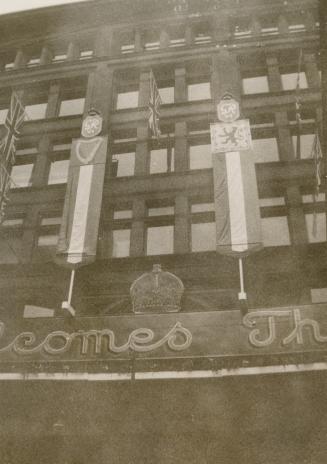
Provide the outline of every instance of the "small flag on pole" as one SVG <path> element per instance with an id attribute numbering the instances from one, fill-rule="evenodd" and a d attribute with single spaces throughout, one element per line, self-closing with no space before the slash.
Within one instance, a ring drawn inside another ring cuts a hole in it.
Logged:
<path id="1" fill-rule="evenodd" d="M 301 113 L 300 90 L 300 79 L 301 75 L 302 57 L 302 48 L 299 53 L 298 66 L 295 93 L 295 111 L 297 131 L 296 136 L 296 159 L 300 159 L 301 157 L 301 128 L 302 122 L 301 117 Z"/>
<path id="2" fill-rule="evenodd" d="M 7 197 L 11 182 L 10 172 L 15 160 L 15 146 L 20 134 L 20 129 L 24 121 L 25 115 L 25 110 L 17 94 L 13 91 L 11 98 L 10 106 L 8 112 L 5 122 L 5 134 L 0 143 L 0 224 L 4 217 L 4 210 L 8 199 Z"/>
<path id="3" fill-rule="evenodd" d="M 162 102 L 153 73 L 151 69 L 149 82 L 150 84 L 149 111 L 148 114 L 148 124 L 153 136 L 158 139 L 160 135 L 159 119 L 160 113 L 160 106 Z"/>
<path id="4" fill-rule="evenodd" d="M 322 151 L 319 138 L 318 131 L 316 131 L 311 152 L 311 157 L 314 161 L 315 179 L 315 183 L 313 197 L 314 207 L 313 218 L 312 233 L 315 238 L 317 234 L 317 214 L 315 206 L 317 200 L 318 201 L 321 183 L 321 163 L 323 158 Z"/>

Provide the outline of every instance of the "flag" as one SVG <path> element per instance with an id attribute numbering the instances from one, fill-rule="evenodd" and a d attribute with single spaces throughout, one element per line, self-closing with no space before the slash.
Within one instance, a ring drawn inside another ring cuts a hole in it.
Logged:
<path id="1" fill-rule="evenodd" d="M 100 136 L 89 139 L 82 138 L 73 140 L 63 214 L 56 253 L 56 262 L 72 269 L 93 262 L 96 256 L 100 216 L 103 193 L 103 188 L 107 147 L 107 136 Z"/>
<path id="2" fill-rule="evenodd" d="M 321 163 L 323 158 L 321 146 L 319 138 L 318 131 L 316 131 L 312 147 L 311 153 L 311 157 L 314 161 L 315 183 L 313 195 L 314 209 L 313 215 L 312 232 L 315 238 L 317 234 L 317 215 L 316 211 L 315 204 L 318 199 L 320 190 L 321 183 Z"/>
<path id="3" fill-rule="evenodd" d="M 149 82 L 150 86 L 150 91 L 148 113 L 148 126 L 151 131 L 153 136 L 158 139 L 160 135 L 159 119 L 160 113 L 160 106 L 162 102 L 153 73 L 151 69 Z"/>
<path id="4" fill-rule="evenodd" d="M 262 248 L 261 227 L 261 221 L 255 169 L 255 167 L 252 149 L 247 150 L 213 154 L 214 188 L 215 217 L 216 225 L 216 248 L 219 253 L 229 255 L 233 255 L 240 258 L 249 254 Z"/>
<path id="5" fill-rule="evenodd" d="M 301 115 L 300 89 L 301 65 L 302 67 L 302 49 L 301 49 L 299 54 L 298 63 L 298 67 L 296 80 L 295 97 L 295 105 L 296 131 L 296 159 L 300 159 L 301 157 L 301 128 L 302 124 Z"/>
<path id="6" fill-rule="evenodd" d="M 17 94 L 13 91 L 11 98 L 10 106 L 8 112 L 5 122 L 5 134 L 0 143 L 0 224 L 4 217 L 4 210 L 8 199 L 7 195 L 10 188 L 11 180 L 10 174 L 12 165 L 14 164 L 15 158 L 15 146 L 20 134 L 20 129 L 24 121 L 25 115 L 25 110 Z"/>

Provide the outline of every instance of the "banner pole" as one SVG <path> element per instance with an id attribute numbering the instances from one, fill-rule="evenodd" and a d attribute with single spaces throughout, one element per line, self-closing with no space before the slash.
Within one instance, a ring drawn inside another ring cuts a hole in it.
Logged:
<path id="1" fill-rule="evenodd" d="M 72 269 L 71 274 L 69 289 L 68 296 L 68 300 L 62 302 L 62 309 L 67 309 L 73 317 L 74 315 L 75 317 L 75 311 L 73 307 L 71 305 L 72 294 L 73 290 L 75 275 L 75 269 Z"/>
<path id="2" fill-rule="evenodd" d="M 238 299 L 241 300 L 245 300 L 247 299 L 247 295 L 245 291 L 244 290 L 244 277 L 243 266 L 243 262 L 242 258 L 239 258 L 239 267 L 240 285 L 240 291 L 238 294 Z"/>

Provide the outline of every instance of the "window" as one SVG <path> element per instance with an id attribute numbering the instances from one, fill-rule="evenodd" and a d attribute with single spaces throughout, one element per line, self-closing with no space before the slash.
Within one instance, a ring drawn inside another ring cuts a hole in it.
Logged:
<path id="1" fill-rule="evenodd" d="M 127 210 L 123 209 L 125 210 L 115 210 L 114 212 L 113 219 L 116 220 L 131 219 L 132 217 L 132 210 Z"/>
<path id="2" fill-rule="evenodd" d="M 315 216 L 312 212 L 308 214 L 305 214 L 306 225 L 308 236 L 309 243 L 313 243 L 324 242 L 326 241 L 326 213 L 316 213 Z"/>
<path id="3" fill-rule="evenodd" d="M 53 184 L 57 184 L 66 183 L 67 181 L 68 176 L 69 160 L 65 159 L 63 160 L 55 160 L 51 161 L 50 169 L 49 173 L 48 182 L 49 185 Z"/>
<path id="4" fill-rule="evenodd" d="M 129 229 L 120 229 L 116 230 L 113 230 L 113 246 L 112 257 L 116 258 L 121 257 L 125 257 L 129 256 L 130 250 L 130 238 L 131 230 Z"/>
<path id="5" fill-rule="evenodd" d="M 36 58 L 32 58 L 27 62 L 27 66 L 30 67 L 34 67 L 40 65 L 40 58 L 38 57 L 34 57 Z"/>
<path id="6" fill-rule="evenodd" d="M 192 241 L 191 246 L 192 252 L 197 252 L 215 250 L 216 248 L 216 227 L 215 222 L 205 222 L 203 223 L 192 223 L 191 228 Z"/>
<path id="7" fill-rule="evenodd" d="M 313 134 L 301 134 L 300 137 L 300 150 L 301 158 L 303 159 L 307 159 L 312 157 L 312 149 L 315 135 Z M 297 140 L 297 136 L 292 136 L 292 144 L 293 142 L 294 153 L 296 152 Z"/>
<path id="8" fill-rule="evenodd" d="M 253 144 L 254 160 L 256 163 L 273 162 L 279 161 L 278 147 L 276 138 L 266 138 L 262 139 L 256 139 L 252 140 Z"/>
<path id="9" fill-rule="evenodd" d="M 81 51 L 80 55 L 80 59 L 83 60 L 89 59 L 93 57 L 93 50 L 88 50 L 90 49 Z"/>
<path id="10" fill-rule="evenodd" d="M 260 207 L 283 206 L 285 205 L 285 198 L 283 197 L 272 197 L 270 198 L 263 198 L 259 200 Z"/>
<path id="11" fill-rule="evenodd" d="M 40 218 L 38 234 L 37 241 L 37 246 L 34 251 L 33 260 L 40 261 L 47 261 L 52 260 L 55 254 L 59 236 L 59 232 L 61 221 L 61 217 L 59 213 L 56 213 L 52 215 L 47 214 Z"/>
<path id="12" fill-rule="evenodd" d="M 174 170 L 174 148 L 168 147 L 170 148 L 162 148 L 154 149 L 150 151 L 150 174 L 160 173 L 173 172 Z"/>
<path id="13" fill-rule="evenodd" d="M 169 104 L 174 103 L 174 87 L 164 87 L 158 89 L 162 102 L 162 104 Z"/>
<path id="14" fill-rule="evenodd" d="M 211 144 L 203 144 L 201 145 L 191 145 L 189 148 L 189 153 L 190 169 L 192 170 L 197 169 L 212 168 L 212 163 Z"/>
<path id="15" fill-rule="evenodd" d="M 165 226 L 156 226 L 147 228 L 147 255 L 173 254 L 173 245 L 174 225 L 167 225 Z"/>
<path id="16" fill-rule="evenodd" d="M 311 289 L 311 299 L 312 303 L 323 303 L 327 302 L 327 288 L 313 288 L 315 289 Z"/>
<path id="17" fill-rule="evenodd" d="M 198 213 L 209 212 L 213 212 L 215 211 L 215 207 L 214 203 L 196 203 L 191 205 L 191 213 Z"/>
<path id="18" fill-rule="evenodd" d="M 267 76 L 256 76 L 258 77 L 254 77 L 246 78 L 242 79 L 243 93 L 246 94 L 254 94 L 270 92 L 269 91 L 268 79 Z"/>
<path id="19" fill-rule="evenodd" d="M 134 108 L 138 107 L 138 103 L 139 91 L 137 90 L 130 90 L 132 91 L 120 92 L 118 93 L 117 98 L 116 108 L 117 110 L 130 108 Z"/>
<path id="20" fill-rule="evenodd" d="M 76 98 L 74 99 L 64 100 L 61 102 L 59 112 L 59 116 L 63 116 L 76 115 L 83 114 L 85 102 L 85 98 Z"/>
<path id="21" fill-rule="evenodd" d="M 196 45 L 199 45 L 206 44 L 210 43 L 212 39 L 210 33 L 208 33 L 210 30 L 210 24 L 206 23 L 199 23 L 201 24 L 194 25 L 194 41 Z"/>
<path id="22" fill-rule="evenodd" d="M 8 110 L 9 109 L 0 109 L 0 124 L 4 124 L 7 116 Z"/>
<path id="23" fill-rule="evenodd" d="M 174 206 L 164 206 L 160 207 L 153 207 L 148 208 L 148 216 L 150 217 L 161 216 L 174 215 Z"/>
<path id="24" fill-rule="evenodd" d="M 65 54 L 55 54 L 55 55 L 52 60 L 54 62 L 52 63 L 57 63 L 65 61 L 67 59 L 67 55 Z"/>
<path id="25" fill-rule="evenodd" d="M 290 245 L 290 239 L 288 223 L 286 216 L 277 216 L 273 217 L 261 218 L 262 235 L 264 246 L 270 247 L 271 246 L 277 246 Z"/>
<path id="26" fill-rule="evenodd" d="M 287 91 L 288 90 L 295 90 L 297 85 L 297 78 L 298 74 L 296 72 L 294 73 L 282 74 L 281 77 L 283 90 Z M 305 73 L 301 72 L 300 74 L 299 85 L 301 89 L 305 89 L 308 88 L 308 85 Z"/>
<path id="27" fill-rule="evenodd" d="M 146 31 L 144 35 L 144 48 L 146 51 L 150 51 L 159 49 L 160 44 L 159 43 L 159 39 L 158 32 L 154 31 Z"/>
<path id="28" fill-rule="evenodd" d="M 25 120 L 35 120 L 44 119 L 46 115 L 47 103 L 37 103 L 39 104 L 34 104 L 26 105 L 25 108 L 25 114 L 26 112 Z"/>
<path id="29" fill-rule="evenodd" d="M 187 91 L 188 101 L 195 101 L 202 100 L 211 99 L 211 95 L 210 84 L 209 82 L 203 82 L 199 83 L 193 83 L 188 85 L 187 87 Z"/>
<path id="30" fill-rule="evenodd" d="M 31 162 L 30 164 L 22 164 L 14 165 L 11 172 L 11 178 L 12 180 L 11 184 L 11 188 L 20 188 L 27 187 L 31 185 L 31 178 L 33 167 L 34 166 Z"/>
<path id="31" fill-rule="evenodd" d="M 122 153 L 114 154 L 112 158 L 112 177 L 118 177 L 133 176 L 135 168 L 135 152 L 128 152 Z"/>

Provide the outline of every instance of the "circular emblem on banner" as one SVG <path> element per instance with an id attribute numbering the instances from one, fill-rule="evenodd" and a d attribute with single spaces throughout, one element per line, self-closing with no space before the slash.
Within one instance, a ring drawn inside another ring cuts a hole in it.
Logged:
<path id="1" fill-rule="evenodd" d="M 218 104 L 217 107 L 217 112 L 218 118 L 220 121 L 227 122 L 233 122 L 239 118 L 240 116 L 240 112 L 239 103 L 231 96 L 226 94 Z"/>
<path id="2" fill-rule="evenodd" d="M 81 133 L 83 137 L 90 138 L 97 136 L 101 132 L 102 128 L 102 117 L 96 110 L 92 109 L 88 112 L 88 114 L 83 121 L 82 125 L 82 129 Z"/>

